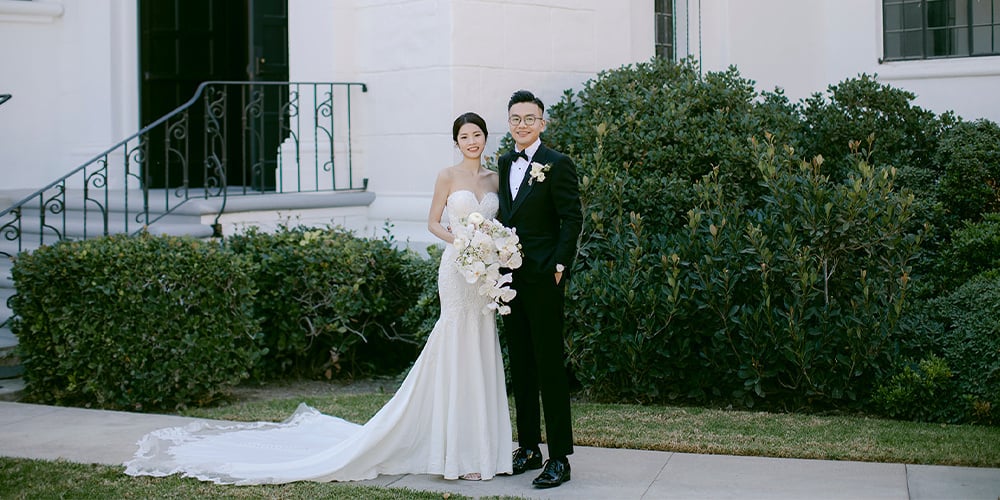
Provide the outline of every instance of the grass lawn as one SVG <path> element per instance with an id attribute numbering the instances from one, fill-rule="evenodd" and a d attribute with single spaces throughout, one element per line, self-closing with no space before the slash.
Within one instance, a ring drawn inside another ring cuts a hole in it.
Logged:
<path id="1" fill-rule="evenodd" d="M 586 446 L 732 455 L 906 463 L 914 464 L 1000 467 L 1000 427 L 920 423 L 851 416 L 829 416 L 706 409 L 692 407 L 625 405 L 576 402 L 573 406 L 575 444 Z M 366 422 L 392 395 L 381 393 L 319 395 L 294 398 L 277 398 L 242 402 L 212 408 L 194 409 L 183 413 L 188 416 L 226 420 L 247 421 L 263 420 L 280 421 L 289 416 L 301 401 L 324 412 L 357 422 Z"/>
<path id="2" fill-rule="evenodd" d="M 689 407 L 624 405 L 574 402 L 573 407 L 575 441 L 577 445 L 715 454 L 990 467 L 1000 467 L 1000 428 L 916 423 L 850 416 L 828 416 L 705 409 Z M 52 461 L 0 458 L 0 498 L 308 498 L 441 499 L 440 493 L 333 483 L 304 483 L 242 487 L 222 486 L 174 477 L 162 478 L 134 478 L 122 475 L 122 467 Z M 309 391 L 299 391 L 293 386 L 282 387 L 216 407 L 184 411 L 182 415 L 235 421 L 284 420 L 302 401 L 324 412 L 359 422 L 369 419 L 389 398 L 394 387 L 344 391 L 336 385 L 311 383 Z"/>

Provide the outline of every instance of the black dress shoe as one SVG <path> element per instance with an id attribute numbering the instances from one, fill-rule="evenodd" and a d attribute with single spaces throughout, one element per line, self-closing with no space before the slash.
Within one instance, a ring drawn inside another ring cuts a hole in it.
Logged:
<path id="1" fill-rule="evenodd" d="M 528 470 L 533 470 L 542 468 L 542 457 L 539 451 L 521 447 L 513 451 L 513 475 L 517 475 L 523 473 Z"/>
<path id="2" fill-rule="evenodd" d="M 571 474 L 571 469 L 568 461 L 564 459 L 550 459 L 545 462 L 544 471 L 532 482 L 533 486 L 540 488 L 547 488 L 556 487 L 570 480 Z"/>

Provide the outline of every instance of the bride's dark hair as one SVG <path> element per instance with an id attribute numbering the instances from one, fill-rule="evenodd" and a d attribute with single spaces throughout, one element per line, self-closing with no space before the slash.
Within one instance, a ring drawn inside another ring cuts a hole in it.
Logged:
<path id="1" fill-rule="evenodd" d="M 468 112 L 461 115 L 454 121 L 453 128 L 453 141 L 457 143 L 457 138 L 460 128 L 464 125 L 470 123 L 476 125 L 482 130 L 485 138 L 488 138 L 488 130 L 484 119 L 474 112 Z"/>

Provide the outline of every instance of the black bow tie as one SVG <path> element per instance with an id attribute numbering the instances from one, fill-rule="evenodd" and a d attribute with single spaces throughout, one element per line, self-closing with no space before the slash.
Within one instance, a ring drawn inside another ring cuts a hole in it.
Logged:
<path id="1" fill-rule="evenodd" d="M 522 151 L 516 151 L 514 157 L 513 161 L 511 162 L 516 161 L 517 157 L 523 158 L 525 161 L 530 163 L 530 160 L 524 150 L 520 150 Z"/>

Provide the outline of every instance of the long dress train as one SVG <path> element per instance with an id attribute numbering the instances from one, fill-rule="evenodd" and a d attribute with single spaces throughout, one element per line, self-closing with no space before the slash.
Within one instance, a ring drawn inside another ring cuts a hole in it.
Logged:
<path id="1" fill-rule="evenodd" d="M 257 484 L 302 481 L 339 481 L 371 479 L 380 474 L 438 474 L 452 480 L 464 474 L 479 473 L 484 480 L 512 471 L 512 434 L 502 361 L 494 315 L 481 312 L 487 299 L 477 294 L 477 285 L 467 284 L 454 265 L 455 249 L 449 244 L 440 259 L 438 281 L 442 312 L 421 353 L 395 395 L 363 426 L 321 413 L 303 403 L 289 419 L 281 423 L 263 422 L 223 425 L 197 423 L 154 431 L 141 438 L 133 459 L 125 463 L 127 475 L 163 476 L 176 474 L 224 484 Z M 496 193 L 489 193 L 480 201 L 472 191 L 456 191 L 448 197 L 446 210 L 452 221 L 476 211 L 493 218 L 500 204 Z"/>

